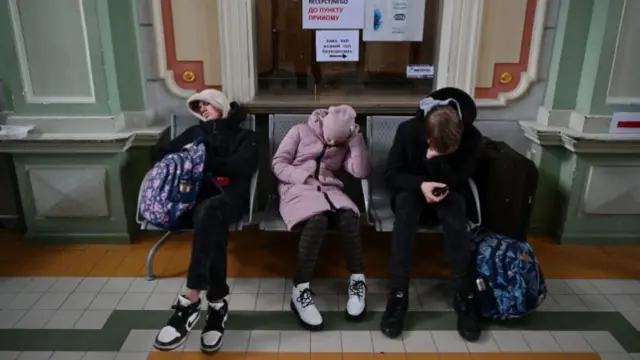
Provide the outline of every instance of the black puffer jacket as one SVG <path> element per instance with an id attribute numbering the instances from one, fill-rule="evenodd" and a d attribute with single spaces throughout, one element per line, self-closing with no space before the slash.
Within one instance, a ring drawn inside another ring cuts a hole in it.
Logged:
<path id="1" fill-rule="evenodd" d="M 180 151 L 182 147 L 198 139 L 203 138 L 207 146 L 207 157 L 204 171 L 216 177 L 227 177 L 230 181 L 229 185 L 225 187 L 225 194 L 231 202 L 244 208 L 248 204 L 251 179 L 258 166 L 258 152 L 256 135 L 254 131 L 239 127 L 246 118 L 247 112 L 234 102 L 227 117 L 221 119 L 209 121 L 202 121 L 197 125 L 190 127 L 177 137 L 166 144 L 158 144 L 154 150 L 153 159 L 154 163 L 160 160 L 166 155 Z M 208 197 L 220 193 L 213 183 L 205 181 L 201 191 L 202 197 Z"/>
<path id="2" fill-rule="evenodd" d="M 385 178 L 387 186 L 393 194 L 404 191 L 420 191 L 421 184 L 426 181 L 434 181 L 446 184 L 454 191 L 465 185 L 475 169 L 482 144 L 482 134 L 473 124 L 478 114 L 474 100 L 465 92 L 456 88 L 444 88 L 434 92 L 429 96 L 437 100 L 455 99 L 460 106 L 464 128 L 459 149 L 449 155 L 426 159 L 427 145 L 425 122 L 425 117 L 421 110 L 417 112 L 416 116 L 402 123 L 398 126 L 388 158 L 385 171 Z"/>

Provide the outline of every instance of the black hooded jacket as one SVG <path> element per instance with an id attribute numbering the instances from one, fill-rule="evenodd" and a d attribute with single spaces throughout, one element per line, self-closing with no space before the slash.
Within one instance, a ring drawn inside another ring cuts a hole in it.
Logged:
<path id="1" fill-rule="evenodd" d="M 211 173 L 214 177 L 224 177 L 229 178 L 230 182 L 224 189 L 226 197 L 234 203 L 244 205 L 248 203 L 251 179 L 258 166 L 258 152 L 256 135 L 254 131 L 240 127 L 241 123 L 246 120 L 247 112 L 233 101 L 228 116 L 219 120 L 203 121 L 187 129 L 174 139 L 165 144 L 160 144 L 155 147 L 153 157 L 154 163 L 160 160 L 167 154 L 178 152 L 186 145 L 198 139 L 204 139 L 207 149 L 207 154 L 204 172 Z M 217 187 L 209 181 L 204 181 L 201 193 L 201 198 L 209 197 L 219 193 Z"/>
<path id="2" fill-rule="evenodd" d="M 385 180 L 388 188 L 394 194 L 405 191 L 420 191 L 420 187 L 423 182 L 433 181 L 447 184 L 451 190 L 455 191 L 467 183 L 475 169 L 482 145 L 482 134 L 473 124 L 477 115 L 476 105 L 472 98 L 462 90 L 455 88 L 443 88 L 432 93 L 430 97 L 438 100 L 455 99 L 460 106 L 464 127 L 459 148 L 454 153 L 429 159 L 425 158 L 428 148 L 425 124 L 425 117 L 421 110 L 417 112 L 416 116 L 402 123 L 398 127 L 389 153 L 385 171 Z"/>

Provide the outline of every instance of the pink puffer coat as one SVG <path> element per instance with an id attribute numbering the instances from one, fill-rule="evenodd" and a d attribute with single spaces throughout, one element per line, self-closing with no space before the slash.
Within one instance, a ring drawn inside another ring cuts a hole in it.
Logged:
<path id="1" fill-rule="evenodd" d="M 272 163 L 273 172 L 280 182 L 278 188 L 280 199 L 280 212 L 289 230 L 299 223 L 319 213 L 336 209 L 350 209 L 359 215 L 358 207 L 354 203 L 343 191 L 344 184 L 335 176 L 342 167 L 353 176 L 360 179 L 368 176 L 370 172 L 370 161 L 365 142 L 361 134 L 355 133 L 349 139 L 348 144 L 338 147 L 326 147 L 322 132 L 321 121 L 315 112 L 309 118 L 308 122 L 292 127 L 284 138 L 274 156 Z M 305 184 L 306 179 L 314 175 L 318 165 L 317 158 L 325 151 L 319 163 L 318 181 L 323 185 L 318 190 L 318 186 Z"/>

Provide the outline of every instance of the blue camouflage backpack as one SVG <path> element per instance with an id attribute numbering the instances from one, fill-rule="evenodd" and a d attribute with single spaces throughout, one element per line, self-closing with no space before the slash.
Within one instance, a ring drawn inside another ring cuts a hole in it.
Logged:
<path id="1" fill-rule="evenodd" d="M 544 278 L 539 264 L 531 246 L 526 242 L 520 241 L 481 229 L 474 238 L 476 250 L 477 282 L 476 282 L 481 316 L 488 319 L 495 319 L 504 320 L 522 317 L 538 307 L 545 299 L 547 295 L 547 290 Z"/>
<path id="2" fill-rule="evenodd" d="M 206 147 L 201 139 L 187 145 L 179 152 L 166 155 L 161 161 L 155 164 L 148 174 L 146 183 L 142 191 L 139 211 L 140 215 L 152 225 L 165 229 L 171 229 L 178 226 L 178 218 L 195 205 L 204 175 L 203 171 L 206 157 Z"/>

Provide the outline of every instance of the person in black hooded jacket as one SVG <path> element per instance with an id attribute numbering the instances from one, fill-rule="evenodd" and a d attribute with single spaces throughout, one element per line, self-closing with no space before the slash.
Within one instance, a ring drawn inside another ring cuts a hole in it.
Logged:
<path id="1" fill-rule="evenodd" d="M 185 213 L 180 219 L 183 227 L 194 227 L 191 260 L 187 275 L 186 292 L 178 297 L 174 313 L 155 339 L 154 346 L 160 350 L 171 350 L 180 346 L 200 318 L 200 291 L 207 290 L 206 298 L 208 302 L 206 322 L 201 335 L 201 351 L 214 352 L 220 348 L 228 312 L 228 302 L 224 299 L 230 292 L 226 281 L 227 261 L 227 243 L 230 225 L 242 219 L 244 213 L 248 210 L 251 179 L 258 166 L 258 153 L 255 133 L 251 130 L 241 128 L 240 124 L 246 119 L 247 112 L 235 102 L 230 103 L 222 92 L 215 90 L 206 90 L 192 96 L 187 102 L 189 109 L 202 122 L 189 128 L 167 144 L 158 145 L 154 152 L 154 162 L 168 154 L 180 151 L 182 147 L 200 138 L 205 140 L 207 154 L 204 168 L 205 176 L 194 211 Z M 222 192 L 212 179 L 222 187 Z"/>
<path id="2" fill-rule="evenodd" d="M 482 143 L 482 134 L 473 124 L 477 114 L 475 102 L 468 94 L 458 88 L 442 88 L 420 102 L 420 107 L 416 115 L 398 126 L 385 169 L 385 181 L 391 193 L 392 208 L 395 215 L 392 237 L 392 244 L 390 264 L 390 291 L 386 308 L 381 323 L 381 330 L 385 335 L 394 338 L 402 334 L 404 317 L 408 309 L 408 295 L 415 235 L 421 222 L 434 220 L 442 225 L 446 254 L 451 265 L 451 278 L 454 290 L 454 308 L 458 316 L 457 326 L 459 334 L 468 341 L 478 340 L 481 331 L 474 288 L 475 276 L 473 261 L 472 235 L 467 224 L 466 203 L 472 203 L 468 182 L 476 166 Z"/>

